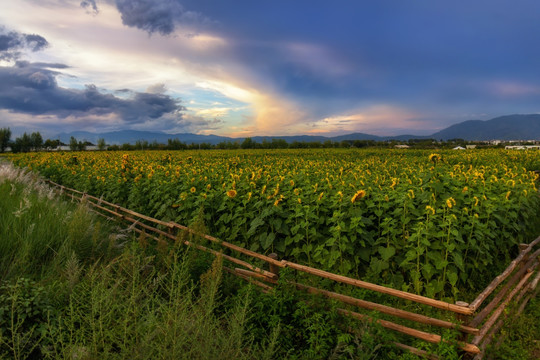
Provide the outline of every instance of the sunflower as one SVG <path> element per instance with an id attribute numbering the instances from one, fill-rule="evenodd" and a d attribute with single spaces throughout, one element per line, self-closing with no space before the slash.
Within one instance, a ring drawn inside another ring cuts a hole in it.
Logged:
<path id="1" fill-rule="evenodd" d="M 353 195 L 351 199 L 351 203 L 353 203 L 363 198 L 366 194 L 367 193 L 363 190 L 359 190 Z"/>
<path id="2" fill-rule="evenodd" d="M 429 161 L 430 161 L 436 164 L 438 162 L 441 160 L 441 156 L 438 154 L 434 153 L 429 155 Z"/>
<path id="3" fill-rule="evenodd" d="M 233 189 L 232 190 L 228 190 L 226 193 L 226 194 L 229 198 L 233 198 L 237 195 L 237 191 Z"/>

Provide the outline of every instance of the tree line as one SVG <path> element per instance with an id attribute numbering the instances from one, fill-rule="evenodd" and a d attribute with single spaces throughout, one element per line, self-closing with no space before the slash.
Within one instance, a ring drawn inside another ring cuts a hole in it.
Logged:
<path id="1" fill-rule="evenodd" d="M 96 146 L 97 150 L 125 151 L 136 150 L 193 150 L 226 149 L 230 150 L 241 149 L 300 149 L 333 148 L 393 147 L 397 145 L 406 145 L 412 148 L 441 148 L 458 146 L 464 146 L 468 144 L 479 144 L 474 142 L 469 142 L 462 139 L 453 139 L 445 141 L 432 139 L 411 139 L 407 141 L 400 141 L 392 140 L 386 141 L 364 140 L 347 140 L 337 141 L 327 140 L 323 142 L 317 141 L 294 141 L 290 143 L 283 139 L 274 139 L 257 142 L 248 137 L 240 141 L 223 141 L 217 144 L 205 143 L 194 143 L 188 144 L 177 139 L 168 139 L 167 143 L 149 142 L 145 140 L 138 140 L 135 144 L 127 143 L 119 145 L 107 145 L 104 139 L 100 138 L 95 145 L 87 141 L 80 141 L 72 136 L 68 145 L 71 151 L 81 151 L 86 150 L 88 146 Z M 0 152 L 4 152 L 8 146 L 13 152 L 46 151 L 56 150 L 61 146 L 68 146 L 59 140 L 48 139 L 44 141 L 42 136 L 38 131 L 30 134 L 25 133 L 11 142 L 11 130 L 3 127 L 0 131 Z"/>
<path id="2" fill-rule="evenodd" d="M 330 148 L 369 147 L 382 146 L 387 147 L 389 143 L 378 142 L 371 140 L 356 140 L 335 142 L 330 140 L 323 142 L 316 141 L 312 142 L 300 141 L 294 141 L 290 143 L 283 139 L 278 139 L 264 140 L 261 142 L 257 142 L 248 137 L 241 141 L 223 141 L 217 144 L 205 143 L 193 143 L 189 144 L 176 139 L 168 139 L 167 143 L 158 143 L 157 141 L 149 142 L 145 140 L 138 140 L 134 144 L 126 143 L 119 145 L 108 145 L 107 150 L 120 150 L 124 151 L 135 150 L 196 150 L 221 149 L 225 150 L 246 149 L 271 149 Z"/>
<path id="3" fill-rule="evenodd" d="M 40 132 L 24 133 L 19 137 L 12 141 L 11 139 L 12 133 L 9 127 L 0 129 L 0 152 L 3 153 L 9 147 L 13 153 L 36 151 L 43 151 L 41 150 L 49 151 L 58 149 L 61 146 L 67 146 L 66 144 L 57 139 L 48 139 L 44 140 Z M 86 150 L 87 146 L 91 146 L 95 145 L 87 141 L 78 141 L 73 135 L 70 139 L 69 146 L 70 150 L 75 151 L 81 151 Z M 106 145 L 104 139 L 100 139 L 98 142 L 98 150 L 106 150 Z"/>

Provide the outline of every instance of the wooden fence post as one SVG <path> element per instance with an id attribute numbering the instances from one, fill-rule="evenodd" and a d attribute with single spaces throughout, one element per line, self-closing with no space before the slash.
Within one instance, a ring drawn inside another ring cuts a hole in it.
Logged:
<path id="1" fill-rule="evenodd" d="M 278 278 L 279 276 L 280 267 L 274 264 L 270 263 L 269 266 L 270 272 L 274 274 L 275 274 Z M 279 259 L 278 258 L 278 256 L 276 253 L 272 253 L 267 256 L 275 260 Z"/>
<path id="2" fill-rule="evenodd" d="M 469 325 L 470 319 L 468 315 L 457 313 L 459 314 L 456 314 L 457 319 L 461 322 L 461 325 L 465 325 L 465 326 Z M 468 337 L 468 334 L 461 332 L 458 338 L 458 340 L 466 342 Z M 455 304 L 459 306 L 465 307 L 469 307 L 469 303 L 462 301 L 456 301 Z"/>
<path id="3" fill-rule="evenodd" d="M 518 245 L 520 253 L 529 247 L 529 244 L 526 244 L 522 243 Z M 524 256 L 523 261 L 525 264 L 529 259 L 529 253 L 528 253 Z"/>

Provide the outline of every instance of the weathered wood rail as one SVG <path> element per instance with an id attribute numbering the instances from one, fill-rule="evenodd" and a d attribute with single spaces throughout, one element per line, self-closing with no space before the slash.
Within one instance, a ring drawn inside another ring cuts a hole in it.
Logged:
<path id="1" fill-rule="evenodd" d="M 60 193 L 78 201 L 84 202 L 93 211 L 112 219 L 120 219 L 129 224 L 131 229 L 159 242 L 180 241 L 184 244 L 216 255 L 240 267 L 231 268 L 224 265 L 225 270 L 260 287 L 262 291 L 269 292 L 277 282 L 280 268 L 290 268 L 302 273 L 326 279 L 424 305 L 439 310 L 439 316 L 447 319 L 436 318 L 322 289 L 298 283 L 291 283 L 299 290 L 337 300 L 350 307 L 337 310 L 344 315 L 363 320 L 374 321 L 384 327 L 426 342 L 435 343 L 446 341 L 438 334 L 432 332 L 432 328 L 453 329 L 459 331 L 461 335 L 457 345 L 468 358 L 482 359 L 486 349 L 509 316 L 517 316 L 525 307 L 528 301 L 538 293 L 540 251 L 540 236 L 529 244 L 521 244 L 519 254 L 500 275 L 495 278 L 470 304 L 459 301 L 454 304 L 336 274 L 285 260 L 278 260 L 276 254 L 263 255 L 208 235 L 199 233 L 188 227 L 172 222 L 165 222 L 130 210 L 77 190 L 68 188 L 51 181 L 46 181 Z M 384 319 L 374 319 L 367 315 L 356 312 L 350 308 L 364 309 L 412 322 L 423 329 L 422 330 Z M 183 232 L 196 235 L 218 246 L 221 251 L 188 240 L 178 235 Z M 407 344 L 395 343 L 397 347 L 410 351 L 420 356 L 432 359 L 437 357 Z M 249 262 L 256 260 L 268 263 L 268 271 Z M 516 304 L 514 314 L 505 312 L 513 301 Z M 444 312 L 454 313 L 452 322 Z M 222 253 L 225 248 L 230 251 L 231 255 Z M 489 299 L 488 304 L 482 306 Z"/>

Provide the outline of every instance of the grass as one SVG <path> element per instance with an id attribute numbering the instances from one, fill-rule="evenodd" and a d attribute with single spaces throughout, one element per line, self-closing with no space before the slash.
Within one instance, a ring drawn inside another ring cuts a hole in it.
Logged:
<path id="1" fill-rule="evenodd" d="M 274 353 L 277 332 L 271 330 L 267 339 L 255 342 L 247 331 L 250 296 L 221 300 L 219 292 L 222 276 L 218 257 L 215 264 L 207 269 L 200 281 L 194 282 L 192 270 L 210 262 L 208 257 L 202 257 L 192 251 L 170 247 L 160 253 L 132 235 L 119 233 L 114 224 L 103 223 L 82 205 L 55 200 L 50 191 L 31 175 L 2 164 L 0 170 L 0 294 L 0 358 L 4 359 L 155 359 L 254 359 L 270 359 Z"/>
<path id="2" fill-rule="evenodd" d="M 531 299 L 521 316 L 514 320 L 506 322 L 501 331 L 498 339 L 495 339 L 495 344 L 501 340 L 501 343 L 488 349 L 488 356 L 499 359 L 506 360 L 520 359 L 529 360 L 535 360 L 540 359 L 540 300 L 538 296 L 531 298 Z"/>

